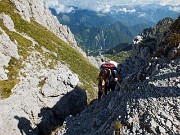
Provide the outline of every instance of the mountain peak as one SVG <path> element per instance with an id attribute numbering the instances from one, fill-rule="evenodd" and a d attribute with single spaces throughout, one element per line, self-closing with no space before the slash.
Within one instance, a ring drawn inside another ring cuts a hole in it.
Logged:
<path id="1" fill-rule="evenodd" d="M 173 23 L 174 21 L 172 18 L 168 17 L 166 18 L 165 18 L 161 20 L 156 24 L 158 25 L 168 25 Z"/>

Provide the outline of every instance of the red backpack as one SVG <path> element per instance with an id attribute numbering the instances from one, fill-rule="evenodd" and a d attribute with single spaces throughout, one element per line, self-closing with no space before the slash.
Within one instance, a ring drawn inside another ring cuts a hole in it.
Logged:
<path id="1" fill-rule="evenodd" d="M 109 62 L 106 62 L 102 64 L 101 67 L 102 69 L 106 68 L 111 69 L 115 69 L 116 68 L 114 64 Z"/>

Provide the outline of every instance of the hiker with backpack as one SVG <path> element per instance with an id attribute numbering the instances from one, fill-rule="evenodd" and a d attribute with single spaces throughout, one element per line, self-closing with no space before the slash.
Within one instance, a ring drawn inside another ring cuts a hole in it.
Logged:
<path id="1" fill-rule="evenodd" d="M 117 63 L 114 61 L 105 61 L 107 62 L 102 62 L 102 64 L 100 66 L 99 80 L 98 89 L 98 99 L 102 98 L 105 95 L 107 95 L 108 91 L 114 91 L 116 86 L 116 84 L 119 79 L 119 75 L 117 69 Z"/>

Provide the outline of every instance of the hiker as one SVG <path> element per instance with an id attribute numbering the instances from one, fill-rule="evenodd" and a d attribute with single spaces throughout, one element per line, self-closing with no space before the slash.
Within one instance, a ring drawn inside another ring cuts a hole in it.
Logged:
<path id="1" fill-rule="evenodd" d="M 114 91 L 116 86 L 116 82 L 119 80 L 119 76 L 117 70 L 117 63 L 114 61 L 105 61 L 107 62 L 102 62 L 101 66 L 100 67 L 99 79 L 98 90 L 98 99 L 102 98 L 102 96 L 107 95 L 107 92 L 111 90 L 112 91 Z"/>

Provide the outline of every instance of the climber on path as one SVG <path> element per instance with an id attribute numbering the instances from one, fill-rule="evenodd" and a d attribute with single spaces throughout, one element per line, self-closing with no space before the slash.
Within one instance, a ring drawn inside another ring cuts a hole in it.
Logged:
<path id="1" fill-rule="evenodd" d="M 116 86 L 116 84 L 119 79 L 119 75 L 117 71 L 117 63 L 114 61 L 104 61 L 106 62 L 102 62 L 102 64 L 100 66 L 99 80 L 98 87 L 98 99 L 102 98 L 105 95 L 107 95 L 108 91 L 114 91 Z"/>

